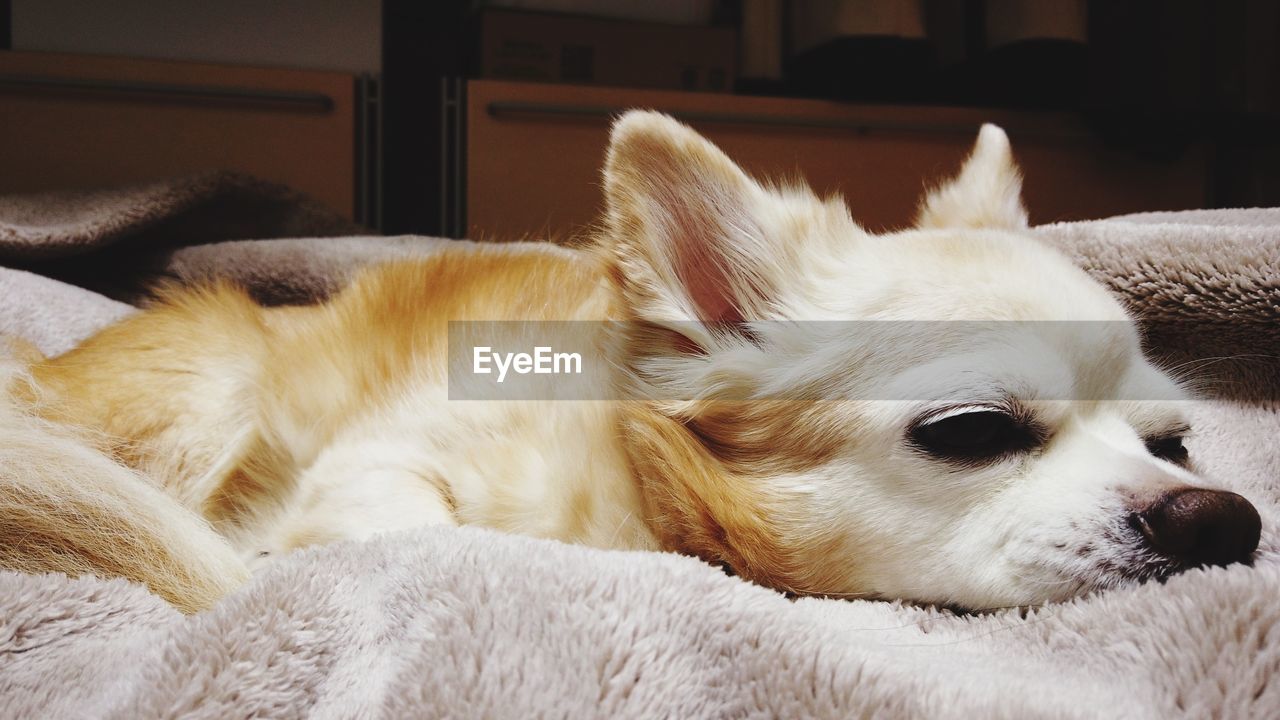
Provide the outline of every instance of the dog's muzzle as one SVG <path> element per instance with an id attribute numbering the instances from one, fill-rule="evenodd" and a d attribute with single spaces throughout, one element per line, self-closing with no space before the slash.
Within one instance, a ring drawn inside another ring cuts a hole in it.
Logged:
<path id="1" fill-rule="evenodd" d="M 1150 550 L 1172 562 L 1180 569 L 1204 566 L 1224 566 L 1235 563 L 1249 563 L 1259 543 L 1261 528 L 1261 520 L 1256 508 L 1243 497 L 1233 492 L 1186 487 L 1166 493 L 1149 505 L 1135 512 L 1132 517 L 1133 524 Z"/>

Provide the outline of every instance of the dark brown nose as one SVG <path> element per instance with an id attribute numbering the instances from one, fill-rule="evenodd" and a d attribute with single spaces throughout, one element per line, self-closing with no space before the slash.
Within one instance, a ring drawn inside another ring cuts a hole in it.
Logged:
<path id="1" fill-rule="evenodd" d="M 1155 551 L 1186 566 L 1216 565 L 1223 566 L 1237 562 L 1248 562 L 1259 542 L 1261 523 L 1257 510 L 1242 496 L 1231 492 L 1192 488 L 1184 488 L 1167 494 L 1137 515 L 1137 525 L 1149 546 Z"/>

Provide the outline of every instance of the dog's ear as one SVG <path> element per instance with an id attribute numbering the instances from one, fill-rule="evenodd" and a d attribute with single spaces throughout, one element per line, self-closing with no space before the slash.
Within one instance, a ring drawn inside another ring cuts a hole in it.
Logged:
<path id="1" fill-rule="evenodd" d="M 976 143 L 958 176 L 929 193 L 921 205 L 916 224 L 923 228 L 984 228 L 1019 229 L 1027 227 L 1027 214 L 1021 199 L 1021 176 L 1014 162 L 1008 138 L 1004 131 L 995 125 L 987 124 L 982 126 Z"/>
<path id="2" fill-rule="evenodd" d="M 776 288 L 782 253 L 762 226 L 764 209 L 775 200 L 716 147 L 689 128 L 666 115 L 633 110 L 614 124 L 604 174 L 608 227 L 618 278 L 629 303 L 645 319 L 657 321 L 692 321 L 729 324 L 766 317 L 769 300 Z"/>

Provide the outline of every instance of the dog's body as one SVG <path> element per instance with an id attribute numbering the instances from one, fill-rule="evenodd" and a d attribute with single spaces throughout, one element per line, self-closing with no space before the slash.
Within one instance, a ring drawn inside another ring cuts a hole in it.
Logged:
<path id="1" fill-rule="evenodd" d="M 40 385 L 55 392 L 72 418 L 128 440 L 113 452 L 165 482 L 180 503 L 210 519 L 250 563 L 305 545 L 436 523 L 466 523 L 599 546 L 655 548 L 616 431 L 612 408 L 596 403 L 448 401 L 446 323 L 450 319 L 606 319 L 612 301 L 590 256 L 549 245 L 468 246 L 421 260 L 380 266 L 359 276 L 349 288 L 321 306 L 263 309 L 229 286 L 182 293 L 156 309 L 120 323 L 37 370 Z M 548 299 L 530 311 L 529 296 Z"/>
<path id="2" fill-rule="evenodd" d="M 1131 579 L 1168 574 L 1188 565 L 1245 560 L 1258 540 L 1253 509 L 1232 494 L 1194 490 L 1200 483 L 1169 449 L 1186 429 L 1176 404 L 1131 399 L 1177 396 L 1177 387 L 1143 358 L 1127 313 L 1085 274 L 1023 235 L 1019 183 L 1003 133 L 986 128 L 960 178 L 929 196 L 918 229 L 872 237 L 854 224 L 842 203 L 815 199 L 807 190 L 766 190 L 748 178 L 710 144 L 662 115 L 631 113 L 616 126 L 606 169 L 607 229 L 598 248 L 580 251 L 533 244 L 456 247 L 423 259 L 366 270 L 346 289 L 321 306 L 265 309 L 225 285 L 173 292 L 160 305 L 103 331 L 72 352 L 32 367 L 31 393 L 43 416 L 104 433 L 106 450 L 163 484 L 168 505 L 154 512 L 191 524 L 202 515 L 231 547 L 204 540 L 198 551 L 221 559 L 191 563 L 193 582 L 150 577 L 147 562 L 105 570 L 147 582 L 184 608 L 202 607 L 242 577 L 235 563 L 246 567 L 298 547 L 428 524 L 475 524 L 523 534 L 612 548 L 679 550 L 728 566 L 753 581 L 799 593 L 904 598 L 970 607 L 1038 603 Z M 613 321 L 594 325 L 594 343 L 617 369 L 601 382 L 600 398 L 621 387 L 643 399 L 455 401 L 448 398 L 448 321 Z M 1105 337 L 1067 330 L 1023 329 L 1015 339 L 998 328 L 975 335 L 935 322 L 924 339 L 867 352 L 830 329 L 787 335 L 798 321 L 1097 321 Z M 6 563 L 26 570 L 94 570 L 92 529 Z M 1165 524 L 1197 516 L 1203 524 L 1244 526 L 1211 552 L 1174 546 Z M 886 380 L 925 394 L 919 401 L 832 401 Z M 1048 349 L 1044 365 L 1015 367 L 1005 351 L 1026 341 Z"/>

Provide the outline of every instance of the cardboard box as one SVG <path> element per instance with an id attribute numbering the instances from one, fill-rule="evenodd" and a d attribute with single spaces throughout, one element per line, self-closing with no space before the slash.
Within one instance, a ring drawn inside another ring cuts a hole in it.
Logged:
<path id="1" fill-rule="evenodd" d="M 733 28 L 658 24 L 494 9 L 486 9 L 480 13 L 478 78 L 717 92 L 728 92 L 733 89 L 737 62 L 737 32 Z"/>

